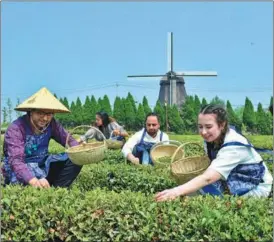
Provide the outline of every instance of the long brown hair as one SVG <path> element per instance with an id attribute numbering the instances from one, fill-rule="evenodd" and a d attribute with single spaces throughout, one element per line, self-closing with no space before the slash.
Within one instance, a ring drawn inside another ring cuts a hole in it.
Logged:
<path id="1" fill-rule="evenodd" d="M 217 144 L 217 147 L 221 146 L 224 142 L 224 140 L 225 136 L 229 129 L 229 125 L 227 113 L 225 109 L 222 105 L 214 104 L 207 104 L 209 105 L 204 105 L 201 109 L 199 113 L 202 114 L 215 114 L 216 116 L 216 121 L 219 127 L 224 124 L 224 128 L 221 133 L 220 138 L 217 140 L 219 141 L 215 143 L 215 147 Z"/>
<path id="2" fill-rule="evenodd" d="M 114 118 L 109 116 L 108 113 L 107 113 L 103 111 L 99 111 L 101 112 L 97 112 L 96 115 L 98 115 L 102 120 L 103 125 L 102 125 L 103 127 L 99 127 L 98 127 L 101 131 L 102 129 L 104 127 L 105 129 L 108 125 L 109 124 L 116 121 Z M 94 122 L 94 126 L 96 126 L 96 122 Z"/>

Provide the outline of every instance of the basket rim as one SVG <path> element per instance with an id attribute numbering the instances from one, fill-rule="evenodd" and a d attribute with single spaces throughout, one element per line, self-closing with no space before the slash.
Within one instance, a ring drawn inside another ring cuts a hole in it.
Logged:
<path id="1" fill-rule="evenodd" d="M 194 156 L 184 157 L 180 159 L 173 162 L 172 164 L 176 164 L 178 162 L 182 160 L 187 160 L 193 158 L 207 158 L 208 161 L 210 161 L 207 155 L 202 155 L 204 156 Z"/>
<path id="2" fill-rule="evenodd" d="M 77 126 L 74 128 L 73 129 L 71 132 L 67 132 L 66 140 L 65 145 L 65 147 L 69 147 L 67 149 L 75 146 L 70 146 L 68 142 L 69 141 L 69 137 L 71 136 L 71 138 L 73 133 L 76 129 L 84 127 L 88 127 L 89 129 L 93 129 L 100 133 L 103 137 L 104 142 L 106 141 L 106 137 L 105 136 L 100 130 L 93 126 L 89 125 L 81 125 Z"/>
<path id="3" fill-rule="evenodd" d="M 190 175 L 195 173 L 200 172 L 207 169 L 208 167 L 204 168 L 202 168 L 198 170 L 187 173 L 178 173 L 174 172 L 171 168 L 171 173 L 174 175 L 180 176 L 181 175 Z"/>
<path id="4" fill-rule="evenodd" d="M 176 146 L 175 144 L 165 144 L 167 145 L 162 145 L 156 146 L 152 151 L 151 149 L 150 154 L 155 153 L 153 152 L 157 152 L 158 148 L 162 148 L 162 146 L 169 147 L 174 147 L 178 148 L 180 146 Z"/>
<path id="5" fill-rule="evenodd" d="M 168 156 L 169 155 L 158 157 L 156 158 L 151 155 L 151 158 L 154 164 L 159 164 L 163 165 L 167 166 L 165 165 L 170 165 L 171 161 L 172 155 Z M 169 163 L 158 161 L 160 160 L 158 159 L 164 157 L 170 157 L 170 162 Z"/>
<path id="6" fill-rule="evenodd" d="M 76 147 L 78 146 L 71 146 L 73 147 L 70 147 L 66 149 L 66 153 L 70 154 L 74 154 L 82 152 L 86 152 L 90 150 L 92 149 L 86 150 L 77 150 L 72 152 L 68 150 L 71 148 Z M 99 149 L 97 148 L 105 148 L 105 143 L 103 143 L 99 146 L 93 148 Z M 95 143 L 91 143 L 89 144 L 93 144 Z M 77 145 L 79 146 L 81 145 Z"/>
<path id="7" fill-rule="evenodd" d="M 171 173 L 175 174 L 176 175 L 186 175 L 195 173 L 199 172 L 203 170 L 205 170 L 210 166 L 208 165 L 207 167 L 201 168 L 199 170 L 191 171 L 193 172 L 183 173 L 179 173 L 172 170 L 172 166 L 179 162 L 181 160 L 183 159 L 180 159 L 180 160 L 174 161 L 174 162 L 170 164 L 170 169 Z M 208 157 L 209 156 L 204 155 L 206 156 L 198 156 L 188 157 L 182 158 L 185 160 L 189 159 L 190 158 L 207 158 L 208 162 L 209 165 L 210 162 L 210 161 Z"/>
<path id="8" fill-rule="evenodd" d="M 163 156 L 162 156 L 155 158 L 154 155 L 158 148 L 160 147 L 162 148 L 163 146 L 168 147 L 176 148 L 175 151 L 180 147 L 181 143 L 181 142 L 174 140 L 169 140 L 167 141 L 162 141 L 157 143 L 151 148 L 150 152 L 150 156 L 154 164 L 158 164 L 165 165 L 165 166 L 169 165 L 169 164 L 165 162 L 161 162 L 156 158 L 165 157 Z M 171 158 L 172 158 L 173 154 L 169 155 L 165 155 L 167 156 Z M 182 152 L 183 152 L 182 148 L 181 151 Z M 172 143 L 173 141 L 175 143 Z M 169 143 L 170 141 L 171 143 Z"/>
<path id="9" fill-rule="evenodd" d="M 166 141 L 161 141 L 157 142 L 151 147 L 151 151 L 152 151 L 158 147 L 164 145 L 164 146 L 167 145 L 174 145 L 178 147 L 182 144 L 180 141 L 174 140 L 164 140 Z"/>
<path id="10" fill-rule="evenodd" d="M 169 146 L 180 147 L 178 145 L 174 144 L 158 144 L 160 145 L 156 146 L 152 149 L 151 148 L 152 151 L 157 149 L 158 148 L 162 146 Z"/>
<path id="11" fill-rule="evenodd" d="M 119 144 L 124 142 L 119 140 L 114 140 L 108 139 L 107 138 L 106 143 L 110 142 L 111 143 L 119 143 Z"/>

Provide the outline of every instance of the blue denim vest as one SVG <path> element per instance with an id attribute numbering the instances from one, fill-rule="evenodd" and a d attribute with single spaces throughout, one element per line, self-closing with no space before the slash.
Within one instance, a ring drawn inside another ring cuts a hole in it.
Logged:
<path id="1" fill-rule="evenodd" d="M 230 173 L 226 181 L 220 180 L 212 184 L 216 188 L 222 193 L 225 189 L 226 185 L 232 195 L 237 195 L 241 196 L 247 193 L 256 187 L 259 183 L 263 182 L 263 177 L 265 172 L 265 168 L 262 160 L 260 163 L 248 164 L 240 164 L 235 167 Z M 245 144 L 238 142 L 229 142 L 222 145 L 219 150 L 214 150 L 212 149 L 208 149 L 208 156 L 211 161 L 216 158 L 218 152 L 221 148 L 229 146 L 243 146 L 251 149 L 254 147 L 250 144 Z M 204 191 L 210 193 L 209 189 L 210 185 L 205 187 Z"/>
<path id="2" fill-rule="evenodd" d="M 25 159 L 24 160 L 28 168 L 34 177 L 39 179 L 44 178 L 47 176 L 49 169 L 51 161 L 52 162 L 66 161 L 68 158 L 67 154 L 49 155 L 48 153 L 48 149 L 50 138 L 51 140 L 52 128 L 50 124 L 44 132 L 44 133 L 38 135 L 32 133 L 30 126 L 23 120 L 24 124 L 25 132 L 25 150 L 24 148 Z M 4 162 L 5 178 L 5 184 L 11 184 L 22 183 L 22 181 L 18 181 L 16 175 L 9 164 L 8 157 L 4 157 L 3 162 Z"/>
<path id="3" fill-rule="evenodd" d="M 151 159 L 150 155 L 150 151 L 152 147 L 155 143 L 153 142 L 148 142 L 144 141 L 145 133 L 146 135 L 146 130 L 144 129 L 140 142 L 136 145 L 134 151 L 135 149 L 134 155 L 139 158 L 141 164 L 148 164 L 153 165 L 152 159 Z M 160 141 L 162 141 L 163 134 L 162 130 L 160 136 Z"/>

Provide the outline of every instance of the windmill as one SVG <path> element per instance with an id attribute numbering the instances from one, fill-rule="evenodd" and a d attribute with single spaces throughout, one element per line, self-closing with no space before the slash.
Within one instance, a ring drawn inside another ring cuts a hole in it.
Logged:
<path id="1" fill-rule="evenodd" d="M 171 31 L 168 35 L 168 71 L 166 74 L 154 75 L 131 75 L 127 76 L 128 78 L 145 77 L 161 77 L 160 84 L 160 88 L 159 95 L 158 99 L 163 105 L 167 103 L 170 105 L 174 104 L 181 107 L 185 100 L 186 94 L 184 77 L 206 77 L 217 76 L 217 72 L 213 71 L 187 71 L 175 72 L 173 68 L 173 34 Z"/>

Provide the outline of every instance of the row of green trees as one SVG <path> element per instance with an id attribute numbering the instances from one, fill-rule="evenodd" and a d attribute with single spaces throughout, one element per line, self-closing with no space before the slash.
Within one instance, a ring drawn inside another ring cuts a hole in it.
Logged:
<path id="1" fill-rule="evenodd" d="M 245 106 L 234 109 L 229 101 L 225 102 L 217 96 L 208 103 L 204 97 L 201 101 L 198 96 L 187 96 L 185 104 L 182 108 L 177 108 L 177 106 L 163 106 L 158 100 L 153 109 L 149 106 L 147 98 L 144 96 L 141 103 L 136 102 L 131 94 L 129 92 L 126 98 L 116 97 L 113 106 L 111 104 L 107 95 L 97 100 L 92 94 L 91 98 L 87 95 L 83 104 L 79 97 L 70 103 L 66 97 L 59 99 L 65 106 L 71 110 L 71 114 L 56 114 L 56 118 L 66 127 L 74 127 L 83 124 L 91 124 L 95 119 L 96 112 L 101 111 L 106 111 L 128 130 L 136 131 L 144 126 L 144 120 L 146 115 L 150 112 L 155 112 L 159 114 L 161 125 L 163 130 L 167 130 L 171 132 L 188 134 L 197 133 L 197 118 L 201 105 L 212 103 L 221 104 L 226 107 L 228 114 L 229 122 L 244 132 L 255 133 L 266 135 L 270 135 L 273 134 L 273 117 L 268 110 L 264 110 L 261 103 L 259 103 L 256 111 L 249 98 L 246 97 Z M 7 123 L 11 122 L 12 105 L 8 98 L 7 107 L 2 108 L 3 116 L 3 123 Z M 273 96 L 270 100 L 270 105 L 273 104 Z M 20 116 L 20 112 L 16 112 L 16 116 Z"/>

